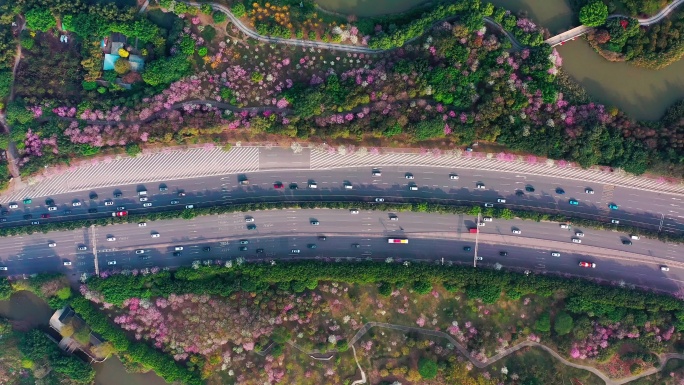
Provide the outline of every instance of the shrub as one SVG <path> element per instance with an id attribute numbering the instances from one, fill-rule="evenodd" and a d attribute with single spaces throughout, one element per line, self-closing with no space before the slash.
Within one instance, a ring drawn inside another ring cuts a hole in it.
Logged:
<path id="1" fill-rule="evenodd" d="M 208 15 L 212 14 L 213 9 L 212 9 L 211 5 L 205 3 L 200 6 L 200 11 L 204 14 Z"/>
<path id="2" fill-rule="evenodd" d="M 187 75 L 190 69 L 190 64 L 187 59 L 187 58 L 181 55 L 177 55 L 170 58 L 161 58 L 150 63 L 146 67 L 145 71 L 142 76 L 144 82 L 153 86 L 171 83 L 178 80 L 184 76 Z"/>
<path id="3" fill-rule="evenodd" d="M 201 57 L 203 57 L 207 55 L 208 51 L 207 47 L 201 47 L 198 51 L 198 55 Z"/>
<path id="4" fill-rule="evenodd" d="M 97 87 L 97 83 L 94 81 L 83 81 L 81 84 L 83 89 L 87 91 L 91 91 L 96 89 Z"/>
<path id="5" fill-rule="evenodd" d="M 226 14 L 220 11 L 215 11 L 212 15 L 213 21 L 216 23 L 223 23 L 227 18 Z"/>
<path id="6" fill-rule="evenodd" d="M 436 377 L 438 372 L 438 368 L 437 363 L 433 360 L 426 358 L 421 358 L 418 363 L 418 371 L 421 377 L 425 379 L 432 379 Z"/>
<path id="7" fill-rule="evenodd" d="M 603 25 L 606 21 L 608 16 L 608 7 L 601 1 L 594 1 L 590 3 L 583 6 L 580 10 L 579 16 L 580 22 L 584 25 L 591 27 L 595 27 Z"/>
<path id="8" fill-rule="evenodd" d="M 242 17 L 246 15 L 246 9 L 243 3 L 236 3 L 231 7 L 231 11 L 235 17 Z"/>
<path id="9" fill-rule="evenodd" d="M 390 296 L 392 292 L 392 286 L 391 284 L 386 282 L 382 282 L 378 288 L 378 293 L 386 297 Z"/>
<path id="10" fill-rule="evenodd" d="M 118 58 L 114 65 L 114 70 L 117 74 L 122 75 L 124 75 L 130 71 L 131 67 L 130 62 L 122 57 L 121 57 L 119 58 Z"/>
<path id="11" fill-rule="evenodd" d="M 414 283 L 413 288 L 418 294 L 424 295 L 430 293 L 432 290 L 432 284 L 425 280 L 419 280 Z"/>
<path id="12" fill-rule="evenodd" d="M 125 150 L 128 155 L 132 157 L 134 157 L 141 153 L 142 151 L 139 145 L 134 143 L 131 143 L 126 145 Z"/>
<path id="13" fill-rule="evenodd" d="M 39 8 L 35 8 L 26 12 L 25 14 L 27 26 L 29 29 L 34 30 L 45 32 L 55 27 L 57 22 L 49 9 Z"/>
<path id="14" fill-rule="evenodd" d="M 551 325 L 550 314 L 547 312 L 545 312 L 540 315 L 535 324 L 535 329 L 541 332 L 545 333 L 550 331 L 551 329 Z"/>
<path id="15" fill-rule="evenodd" d="M 564 312 L 559 312 L 556 316 L 554 324 L 554 328 L 555 332 L 559 335 L 565 335 L 569 333 L 573 328 L 574 319 L 568 313 Z"/>

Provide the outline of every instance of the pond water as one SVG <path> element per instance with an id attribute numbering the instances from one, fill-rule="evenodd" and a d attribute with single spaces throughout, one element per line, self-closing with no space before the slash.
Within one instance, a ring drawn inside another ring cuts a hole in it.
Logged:
<path id="1" fill-rule="evenodd" d="M 587 90 L 596 101 L 611 106 L 616 106 L 634 118 L 644 120 L 656 120 L 660 118 L 665 109 L 674 102 L 684 98 L 684 59 L 658 71 L 638 68 L 626 63 L 615 63 L 607 61 L 593 51 L 585 41 L 579 39 L 558 48 L 564 62 L 563 67 L 565 71 Z M 553 33 L 558 33 L 573 27 L 573 17 L 568 0 L 490 0 L 493 4 L 507 8 L 514 12 L 523 11 L 535 22 L 547 28 Z M 359 16 L 369 16 L 404 11 L 416 5 L 424 3 L 424 0 L 316 0 L 323 8 L 343 13 L 350 13 Z"/>
<path id="2" fill-rule="evenodd" d="M 166 381 L 152 372 L 144 373 L 128 373 L 119 358 L 115 356 L 108 358 L 104 363 L 92 365 L 96 372 L 95 385 L 169 385 Z"/>

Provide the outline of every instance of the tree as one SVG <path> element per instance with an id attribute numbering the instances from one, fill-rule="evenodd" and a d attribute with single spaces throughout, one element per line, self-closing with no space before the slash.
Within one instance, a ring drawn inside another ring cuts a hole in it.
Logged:
<path id="1" fill-rule="evenodd" d="M 226 14 L 220 11 L 215 11 L 212 15 L 212 17 L 215 23 L 221 23 L 225 21 L 226 21 L 227 17 Z M 239 5 L 242 5 L 240 2 Z"/>
<path id="2" fill-rule="evenodd" d="M 208 15 L 210 15 L 211 14 L 213 9 L 212 9 L 211 5 L 205 3 L 200 6 L 200 10 L 203 14 Z"/>
<path id="3" fill-rule="evenodd" d="M 535 329 L 541 332 L 545 333 L 550 331 L 551 329 L 551 325 L 550 314 L 547 312 L 545 312 L 540 315 L 535 324 Z"/>
<path id="4" fill-rule="evenodd" d="M 418 294 L 424 295 L 430 293 L 432 289 L 432 286 L 430 282 L 423 280 L 419 280 L 414 283 L 413 288 Z"/>
<path id="5" fill-rule="evenodd" d="M 114 70 L 117 74 L 122 75 L 124 75 L 130 71 L 131 67 L 130 62 L 123 58 L 121 57 L 116 60 L 114 67 Z"/>
<path id="6" fill-rule="evenodd" d="M 583 25 L 591 27 L 597 27 L 602 25 L 606 22 L 608 15 L 608 7 L 601 1 L 594 1 L 588 4 L 587 4 L 581 8 L 579 16 L 580 21 Z"/>
<path id="7" fill-rule="evenodd" d="M 604 44 L 608 42 L 611 38 L 610 34 L 607 30 L 603 29 L 599 29 L 594 35 L 594 41 L 600 44 Z"/>
<path id="8" fill-rule="evenodd" d="M 421 377 L 425 379 L 431 379 L 436 377 L 438 372 L 438 368 L 437 363 L 433 360 L 426 358 L 421 358 L 418 363 L 418 371 Z"/>
<path id="9" fill-rule="evenodd" d="M 237 18 L 242 17 L 246 15 L 246 9 L 243 3 L 239 2 L 234 4 L 231 8 L 231 12 L 232 12 L 234 16 L 239 17 Z"/>
<path id="10" fill-rule="evenodd" d="M 26 22 L 29 29 L 34 30 L 45 32 L 55 27 L 56 25 L 56 21 L 50 10 L 45 8 L 35 8 L 26 12 Z"/>
<path id="11" fill-rule="evenodd" d="M 392 286 L 390 283 L 386 282 L 382 282 L 378 288 L 378 293 L 386 297 L 390 296 L 392 292 Z"/>
<path id="12" fill-rule="evenodd" d="M 70 337 L 74 334 L 75 330 L 75 329 L 72 322 L 70 322 L 66 324 L 59 330 L 60 335 L 66 338 Z"/>
<path id="13" fill-rule="evenodd" d="M 142 75 L 143 81 L 153 86 L 172 83 L 187 75 L 190 69 L 190 64 L 186 57 L 179 55 L 168 58 L 163 58 L 153 61 L 146 67 L 145 71 Z"/>
<path id="14" fill-rule="evenodd" d="M 554 324 L 554 328 L 555 332 L 559 335 L 565 335 L 569 333 L 573 328 L 574 319 L 568 313 L 564 312 L 559 312 L 556 316 Z"/>

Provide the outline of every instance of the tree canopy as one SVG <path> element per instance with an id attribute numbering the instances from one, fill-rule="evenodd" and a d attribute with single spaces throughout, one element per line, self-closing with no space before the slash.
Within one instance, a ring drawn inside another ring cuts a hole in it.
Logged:
<path id="1" fill-rule="evenodd" d="M 583 25 L 591 27 L 595 27 L 603 25 L 606 21 L 608 16 L 608 7 L 601 1 L 594 1 L 587 4 L 580 9 L 579 17 L 580 21 Z"/>

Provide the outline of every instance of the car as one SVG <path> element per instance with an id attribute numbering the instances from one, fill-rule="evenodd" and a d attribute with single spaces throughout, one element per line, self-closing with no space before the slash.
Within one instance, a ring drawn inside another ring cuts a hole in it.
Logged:
<path id="1" fill-rule="evenodd" d="M 54 246 L 55 248 L 57 244 L 54 242 L 50 242 L 49 244 L 48 242 L 48 247 L 53 248 Z"/>
<path id="2" fill-rule="evenodd" d="M 116 210 L 119 211 L 123 211 L 125 210 L 125 206 L 117 206 Z"/>
<path id="3" fill-rule="evenodd" d="M 19 207 L 18 204 L 14 203 L 11 203 L 7 206 L 11 209 L 15 209 Z"/>
<path id="4" fill-rule="evenodd" d="M 310 221 L 310 224 L 314 226 L 318 226 L 320 224 L 319 221 L 315 220 L 311 220 L 313 221 Z"/>
<path id="5" fill-rule="evenodd" d="M 464 150 L 466 150 L 466 152 L 473 152 L 473 149 L 470 147 L 468 147 Z"/>
<path id="6" fill-rule="evenodd" d="M 477 256 L 476 259 L 478 261 L 482 261 L 483 259 L 483 257 L 481 256 Z"/>
<path id="7" fill-rule="evenodd" d="M 630 240 L 624 239 L 623 241 L 622 239 L 622 244 L 625 245 L 632 245 L 632 241 Z"/>
<path id="8" fill-rule="evenodd" d="M 138 223 L 138 226 L 141 227 L 146 227 L 147 225 L 147 223 L 145 222 L 142 222 Z"/>
<path id="9" fill-rule="evenodd" d="M 135 254 L 144 254 L 145 252 L 145 250 L 143 249 L 136 249 L 135 252 Z"/>
<path id="10" fill-rule="evenodd" d="M 7 222 L 7 218 L 0 218 L 0 222 Z"/>
<path id="11" fill-rule="evenodd" d="M 88 211 L 88 213 L 97 213 L 98 211 L 98 209 L 96 208 L 89 208 Z"/>
<path id="12" fill-rule="evenodd" d="M 143 196 L 147 196 L 147 191 L 145 190 L 141 190 L 137 192 L 138 196 L 142 197 Z"/>
<path id="13" fill-rule="evenodd" d="M 559 257 L 562 255 L 558 252 L 551 252 L 551 256 L 555 257 Z"/>
<path id="14" fill-rule="evenodd" d="M 666 272 L 670 270 L 668 266 L 662 265 L 661 264 L 660 269 L 661 271 L 665 271 Z"/>
<path id="15" fill-rule="evenodd" d="M 246 223 L 252 223 L 256 220 L 252 217 L 246 217 L 245 220 Z"/>
<path id="16" fill-rule="evenodd" d="M 239 251 L 247 251 L 248 249 L 248 247 L 246 246 L 241 246 L 240 248 L 239 246 Z"/>
<path id="17" fill-rule="evenodd" d="M 160 185 L 159 190 L 161 192 L 163 192 L 168 191 L 168 187 L 167 187 L 164 185 Z"/>
<path id="18" fill-rule="evenodd" d="M 416 191 L 418 190 L 418 186 L 414 185 L 409 185 L 409 190 L 412 191 Z"/>
<path id="19" fill-rule="evenodd" d="M 273 184 L 273 187 L 276 189 L 281 189 L 283 188 L 283 184 L 281 182 L 277 182 Z"/>
<path id="20" fill-rule="evenodd" d="M 478 222 L 477 226 L 479 227 L 483 227 L 487 225 L 486 224 L 483 220 L 482 222 Z"/>
<path id="21" fill-rule="evenodd" d="M 353 185 L 351 183 L 347 182 L 344 183 L 344 188 L 347 189 L 353 189 Z"/>
<path id="22" fill-rule="evenodd" d="M 175 246 L 174 249 L 176 251 L 181 251 L 185 248 L 182 246 Z"/>
<path id="23" fill-rule="evenodd" d="M 83 204 L 79 201 L 74 201 L 73 203 L 72 201 L 72 206 L 74 207 L 78 207 L 82 205 Z"/>
<path id="24" fill-rule="evenodd" d="M 398 221 L 398 216 L 394 215 L 390 215 L 389 218 L 392 221 Z"/>
<path id="25" fill-rule="evenodd" d="M 72 210 L 68 209 L 65 209 L 63 212 L 63 214 L 69 215 L 67 214 L 72 214 Z"/>
<path id="26" fill-rule="evenodd" d="M 45 219 L 50 218 L 50 214 L 44 213 L 46 214 L 41 214 L 41 218 Z"/>
<path id="27" fill-rule="evenodd" d="M 560 228 L 563 229 L 570 229 L 571 227 L 571 225 L 563 223 L 561 225 L 560 223 Z"/>
<path id="28" fill-rule="evenodd" d="M 574 243 L 578 243 L 578 244 L 582 242 L 581 239 L 577 238 L 572 238 L 572 242 Z"/>
<path id="29" fill-rule="evenodd" d="M 24 214 L 23 217 L 25 219 L 31 219 L 33 217 L 32 214 Z"/>
<path id="30" fill-rule="evenodd" d="M 308 243 L 307 248 L 312 249 L 316 249 L 317 247 L 317 245 L 315 244 L 309 244 Z"/>
<path id="31" fill-rule="evenodd" d="M 116 265 L 116 261 L 115 260 L 111 260 L 106 262 L 108 263 L 106 264 L 111 265 Z"/>
<path id="32" fill-rule="evenodd" d="M 242 245 L 246 245 L 249 244 L 249 240 L 243 239 L 238 242 Z"/>
<path id="33" fill-rule="evenodd" d="M 486 189 L 486 186 L 482 183 L 477 183 L 476 186 L 477 189 Z"/>
<path id="34" fill-rule="evenodd" d="M 148 208 L 146 207 L 151 207 L 152 205 L 152 203 L 151 202 L 147 202 L 143 204 L 143 207 Z"/>
<path id="35" fill-rule="evenodd" d="M 119 198 L 123 197 L 123 194 L 119 192 L 117 192 L 113 194 L 114 198 Z"/>
<path id="36" fill-rule="evenodd" d="M 373 170 L 372 172 L 372 176 L 380 176 L 382 175 L 380 170 Z"/>
<path id="37" fill-rule="evenodd" d="M 48 209 L 48 211 L 56 211 L 59 209 L 55 206 L 49 206 Z"/>
<path id="38" fill-rule="evenodd" d="M 256 253 L 264 253 L 264 249 L 262 248 L 258 248 L 257 250 L 256 248 Z"/>
<path id="39" fill-rule="evenodd" d="M 406 173 L 405 175 L 405 179 L 413 180 L 414 178 L 413 174 L 409 173 Z"/>
<path id="40" fill-rule="evenodd" d="M 30 204 L 32 203 L 32 199 L 31 198 L 27 198 L 23 200 L 23 204 L 26 205 Z"/>
<path id="41" fill-rule="evenodd" d="M 248 226 L 247 224 L 247 229 L 250 230 L 254 230 L 258 227 L 254 224 L 249 224 Z"/>
<path id="42" fill-rule="evenodd" d="M 494 206 L 494 204 L 492 203 L 486 203 L 485 202 L 484 207 L 489 208 L 495 207 Z"/>
<path id="43" fill-rule="evenodd" d="M 359 210 L 357 209 L 350 209 L 350 213 L 353 214 L 359 214 Z"/>
<path id="44" fill-rule="evenodd" d="M 185 205 L 185 209 L 193 209 L 194 207 L 194 205 L 192 204 L 187 204 L 189 205 Z"/>
<path id="45" fill-rule="evenodd" d="M 384 202 L 384 198 L 375 198 L 375 202 Z"/>
<path id="46" fill-rule="evenodd" d="M 114 205 L 114 202 L 110 200 L 107 200 L 104 202 L 105 206 L 110 206 Z"/>
<path id="47" fill-rule="evenodd" d="M 65 266 L 71 266 L 72 264 L 72 262 L 70 261 L 64 261 L 63 264 Z"/>
<path id="48" fill-rule="evenodd" d="M 298 189 L 298 185 L 296 183 L 292 183 L 289 185 L 289 189 L 292 190 L 296 190 Z"/>
<path id="49" fill-rule="evenodd" d="M 139 201 L 142 202 L 146 202 L 148 201 L 148 197 L 144 196 L 140 196 L 142 197 L 139 197 Z"/>
<path id="50" fill-rule="evenodd" d="M 594 190 L 590 188 L 586 188 L 585 191 L 586 194 L 594 194 Z"/>
<path id="51" fill-rule="evenodd" d="M 497 201 L 497 203 L 506 203 L 506 199 L 500 198 L 498 198 Z"/>
<path id="52" fill-rule="evenodd" d="M 521 190 L 516 190 L 515 192 L 516 196 L 521 197 L 519 196 L 523 196 L 526 194 Z"/>
<path id="53" fill-rule="evenodd" d="M 119 211 L 112 213 L 112 216 L 119 217 L 123 217 L 128 215 L 128 212 L 126 211 Z"/>
<path id="54" fill-rule="evenodd" d="M 595 263 L 587 262 L 579 262 L 579 266 L 581 267 L 588 268 L 595 268 L 596 266 L 596 264 Z"/>
<path id="55" fill-rule="evenodd" d="M 140 258 L 140 260 L 148 260 L 152 257 L 149 255 L 142 255 L 138 258 Z"/>
<path id="56" fill-rule="evenodd" d="M 160 236 L 160 234 L 156 232 L 152 233 L 151 232 L 151 237 L 154 238 L 159 238 Z"/>
<path id="57" fill-rule="evenodd" d="M 177 257 L 182 255 L 182 253 L 178 251 L 175 252 L 174 253 L 173 251 L 172 256 Z"/>
<path id="58" fill-rule="evenodd" d="M 98 197 L 97 193 L 93 192 L 92 191 L 89 195 L 89 199 L 94 200 L 98 199 Z"/>
<path id="59" fill-rule="evenodd" d="M 578 201 L 574 199 L 571 199 L 568 201 L 570 205 L 579 205 L 579 202 Z"/>
<path id="60" fill-rule="evenodd" d="M 505 251 L 500 251 L 499 254 L 501 256 L 506 256 L 509 254 Z"/>
<path id="61" fill-rule="evenodd" d="M 107 241 L 115 241 L 116 239 L 116 237 L 110 236 L 111 237 L 107 237 Z"/>
<path id="62" fill-rule="evenodd" d="M 459 178 L 460 177 L 456 174 L 450 174 L 449 177 L 451 180 L 458 180 Z"/>
<path id="63" fill-rule="evenodd" d="M 9 269 L 5 266 L 0 266 L 0 271 L 6 271 Z"/>
<path id="64" fill-rule="evenodd" d="M 178 197 L 185 197 L 186 195 L 186 193 L 182 191 L 181 191 L 177 193 Z"/>
<path id="65" fill-rule="evenodd" d="M 83 245 L 81 245 L 76 248 L 80 251 L 85 251 L 87 250 L 87 246 Z"/>
<path id="66" fill-rule="evenodd" d="M 611 223 L 614 224 L 619 224 L 620 222 L 619 220 L 615 219 L 611 219 Z"/>
<path id="67" fill-rule="evenodd" d="M 486 222 L 493 222 L 493 218 L 491 217 L 490 217 L 486 216 L 488 217 L 483 217 L 483 221 Z"/>
<path id="68" fill-rule="evenodd" d="M 556 188 L 555 191 L 556 193 L 560 195 L 564 195 L 565 193 L 564 189 L 560 188 Z"/>
<path id="69" fill-rule="evenodd" d="M 612 210 L 618 210 L 618 205 L 614 204 L 613 205 L 612 203 L 607 206 Z"/>
<path id="70" fill-rule="evenodd" d="M 517 235 L 521 234 L 521 230 L 517 229 L 513 229 L 512 232 L 514 234 L 519 234 Z"/>
<path id="71" fill-rule="evenodd" d="M 301 251 L 298 249 L 292 249 L 291 252 L 291 254 L 299 254 Z"/>
<path id="72" fill-rule="evenodd" d="M 31 225 L 40 225 L 40 222 L 38 221 L 31 221 Z"/>
<path id="73" fill-rule="evenodd" d="M 580 237 L 584 237 L 584 233 L 580 231 L 576 231 L 575 234 L 575 236 Z"/>
<path id="74" fill-rule="evenodd" d="M 464 246 L 463 249 L 464 251 L 468 252 L 472 251 L 472 247 L 468 246 Z"/>
<path id="75" fill-rule="evenodd" d="M 354 248 L 360 248 L 360 244 L 356 243 L 353 243 L 351 246 Z"/>
<path id="76" fill-rule="evenodd" d="M 632 234 L 631 236 L 630 234 L 630 238 L 634 240 L 638 240 L 641 238 L 639 237 L 641 236 Z"/>
<path id="77" fill-rule="evenodd" d="M 529 186 L 529 185 L 525 187 L 525 190 L 528 192 L 535 192 L 535 188 L 533 186 Z"/>
<path id="78" fill-rule="evenodd" d="M 208 252 L 211 251 L 211 247 L 207 246 L 203 247 L 202 251 L 204 252 Z"/>
<path id="79" fill-rule="evenodd" d="M 318 240 L 322 241 L 326 241 L 327 239 L 327 237 L 325 236 L 318 236 Z"/>
<path id="80" fill-rule="evenodd" d="M 171 200 L 170 203 L 171 205 L 175 205 L 180 203 L 180 201 L 178 200 Z"/>
<path id="81" fill-rule="evenodd" d="M 317 183 L 313 182 L 311 182 L 308 184 L 308 188 L 313 189 L 317 189 Z"/>

